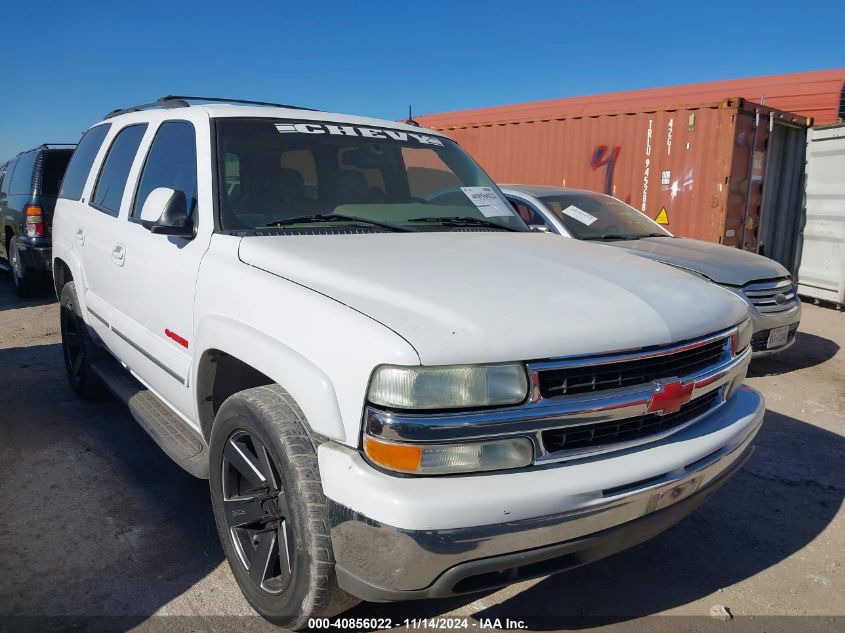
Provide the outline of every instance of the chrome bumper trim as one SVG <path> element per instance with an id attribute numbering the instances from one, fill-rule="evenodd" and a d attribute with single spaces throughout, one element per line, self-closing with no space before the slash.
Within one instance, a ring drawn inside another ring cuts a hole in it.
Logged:
<path id="1" fill-rule="evenodd" d="M 756 423 L 716 451 L 695 462 L 655 480 L 631 484 L 623 489 L 606 490 L 601 498 L 594 499 L 571 511 L 501 524 L 442 530 L 405 530 L 371 520 L 329 499 L 330 531 L 337 565 L 348 575 L 389 591 L 416 591 L 429 586 L 445 571 L 465 562 L 539 548 L 576 539 L 619 526 L 671 506 L 695 494 L 717 486 L 740 466 L 750 453 L 753 441 L 762 423 L 763 411 L 762 398 L 758 395 Z"/>

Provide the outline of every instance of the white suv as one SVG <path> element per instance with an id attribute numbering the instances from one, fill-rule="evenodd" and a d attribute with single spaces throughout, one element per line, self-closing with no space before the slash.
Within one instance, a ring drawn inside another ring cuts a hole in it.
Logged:
<path id="1" fill-rule="evenodd" d="M 218 530 L 235 579 L 258 613 L 294 629 L 340 612 L 359 600 L 404 600 L 475 592 L 577 566 L 648 539 L 700 506 L 748 458 L 764 412 L 762 396 L 742 384 L 751 355 L 748 308 L 729 291 L 631 254 L 529 231 L 485 173 L 450 138 L 415 126 L 283 106 L 219 104 L 173 97 L 111 114 L 84 134 L 66 173 L 54 218 L 53 268 L 61 306 L 62 341 L 70 384 L 83 397 L 106 387 L 126 402 L 135 418 L 174 460 L 196 476 L 208 478 Z"/>

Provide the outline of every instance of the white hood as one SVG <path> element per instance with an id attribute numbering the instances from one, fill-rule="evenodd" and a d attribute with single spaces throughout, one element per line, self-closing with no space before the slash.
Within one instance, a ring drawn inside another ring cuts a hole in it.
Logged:
<path id="1" fill-rule="evenodd" d="M 708 334 L 736 324 L 747 316 L 747 306 L 728 291 L 672 268 L 614 249 L 538 233 L 424 232 L 353 235 L 301 235 L 242 238 L 239 251 L 241 261 L 320 292 L 384 324 L 410 342 L 426 365 L 524 360 L 597 353 L 665 344 Z"/>

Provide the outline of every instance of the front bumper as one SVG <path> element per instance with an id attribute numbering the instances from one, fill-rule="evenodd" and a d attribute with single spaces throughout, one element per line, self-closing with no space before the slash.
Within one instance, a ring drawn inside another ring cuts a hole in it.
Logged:
<path id="1" fill-rule="evenodd" d="M 796 294 L 796 304 L 794 308 L 780 313 L 761 313 L 741 290 L 730 287 L 728 289 L 746 302 L 753 327 L 752 350 L 752 357 L 764 356 L 785 350 L 794 343 L 795 335 L 799 325 L 801 316 L 801 305 Z M 766 347 L 770 330 L 788 325 L 790 329 L 786 344 L 770 349 Z"/>
<path id="2" fill-rule="evenodd" d="M 332 540 L 340 586 L 349 593 L 375 602 L 446 596 L 489 589 L 566 569 L 612 554 L 650 538 L 696 509 L 738 469 L 749 455 L 764 414 L 763 398 L 749 387 L 741 387 L 728 401 L 695 424 L 651 445 L 602 456 L 515 472 L 472 476 L 431 478 L 397 477 L 373 470 L 356 451 L 331 444 L 321 445 L 319 454 L 324 490 L 329 500 Z"/>

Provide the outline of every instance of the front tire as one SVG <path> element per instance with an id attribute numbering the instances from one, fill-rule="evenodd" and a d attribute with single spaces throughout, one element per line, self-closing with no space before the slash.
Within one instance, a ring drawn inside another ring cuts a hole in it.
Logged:
<path id="1" fill-rule="evenodd" d="M 212 504 L 219 535 L 232 572 L 245 597 L 259 614 L 275 624 L 295 630 L 306 626 L 310 617 L 328 618 L 347 610 L 359 601 L 337 587 L 326 502 L 322 490 L 315 446 L 307 432 L 304 415 L 288 393 L 276 384 L 244 390 L 228 398 L 217 413 L 210 439 L 210 485 Z"/>

